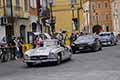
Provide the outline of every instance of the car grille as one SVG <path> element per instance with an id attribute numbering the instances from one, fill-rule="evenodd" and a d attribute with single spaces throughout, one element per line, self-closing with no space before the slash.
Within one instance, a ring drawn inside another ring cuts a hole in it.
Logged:
<path id="1" fill-rule="evenodd" d="M 84 43 L 76 45 L 79 46 L 83 47 L 89 45 L 87 43 Z"/>
<path id="2" fill-rule="evenodd" d="M 31 56 L 31 60 L 44 60 L 48 59 L 48 56 Z"/>

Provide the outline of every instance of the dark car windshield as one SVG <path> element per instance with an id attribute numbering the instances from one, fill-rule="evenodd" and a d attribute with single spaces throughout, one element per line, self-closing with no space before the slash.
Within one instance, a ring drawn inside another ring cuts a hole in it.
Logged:
<path id="1" fill-rule="evenodd" d="M 109 36 L 111 35 L 107 33 L 105 34 L 100 34 L 100 36 Z"/>
<path id="2" fill-rule="evenodd" d="M 86 35 L 84 36 L 80 36 L 77 40 L 77 41 L 84 40 L 89 40 L 94 39 L 94 37 L 90 35 Z"/>

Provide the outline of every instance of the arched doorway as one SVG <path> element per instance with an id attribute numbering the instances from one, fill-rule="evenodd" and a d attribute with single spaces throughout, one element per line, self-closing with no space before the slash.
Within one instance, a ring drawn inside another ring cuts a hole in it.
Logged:
<path id="1" fill-rule="evenodd" d="M 6 38 L 8 43 L 12 41 L 12 37 L 14 34 L 14 29 L 12 25 L 6 25 L 5 29 L 6 31 Z"/>
<path id="2" fill-rule="evenodd" d="M 106 26 L 106 31 L 109 32 L 109 26 Z"/>
<path id="3" fill-rule="evenodd" d="M 20 28 L 20 36 L 23 40 L 24 42 L 25 40 L 26 33 L 25 30 L 25 25 L 21 25 Z"/>
<path id="4" fill-rule="evenodd" d="M 94 25 L 92 29 L 93 33 L 99 34 L 102 30 L 102 26 L 100 25 Z"/>
<path id="5" fill-rule="evenodd" d="M 37 25 L 34 21 L 32 24 L 32 32 L 37 32 Z"/>

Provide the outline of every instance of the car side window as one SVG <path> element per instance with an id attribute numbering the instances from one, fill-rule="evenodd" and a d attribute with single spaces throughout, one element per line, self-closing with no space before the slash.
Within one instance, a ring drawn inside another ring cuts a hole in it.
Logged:
<path id="1" fill-rule="evenodd" d="M 6 37 L 3 37 L 2 40 L 4 42 L 6 42 Z"/>
<path id="2" fill-rule="evenodd" d="M 41 40 L 44 40 L 49 39 L 43 34 L 38 35 L 43 39 Z"/>

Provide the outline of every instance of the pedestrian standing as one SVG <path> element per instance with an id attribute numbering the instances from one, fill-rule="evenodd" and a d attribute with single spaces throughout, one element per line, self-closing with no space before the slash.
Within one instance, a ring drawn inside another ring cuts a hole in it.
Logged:
<path id="1" fill-rule="evenodd" d="M 65 33 L 64 42 L 65 47 L 66 46 L 70 46 L 71 42 L 70 44 L 70 38 L 68 32 Z"/>
<path id="2" fill-rule="evenodd" d="M 42 41 L 43 40 L 39 37 L 37 37 L 34 41 L 35 48 L 37 48 L 41 47 Z"/>
<path id="3" fill-rule="evenodd" d="M 63 46 L 64 44 L 63 34 L 62 33 L 58 33 L 56 37 L 57 38 L 60 45 Z"/>
<path id="4" fill-rule="evenodd" d="M 75 33 L 71 33 L 70 40 L 71 44 L 77 39 L 77 35 L 76 37 Z"/>
<path id="5" fill-rule="evenodd" d="M 19 38 L 18 42 L 19 41 L 18 43 L 19 45 L 20 57 L 22 58 L 23 57 L 22 46 L 24 43 L 22 39 L 23 38 Z"/>
<path id="6" fill-rule="evenodd" d="M 15 51 L 15 55 L 16 53 L 15 58 L 16 59 L 20 58 L 20 54 L 19 43 L 19 39 L 17 37 L 14 41 L 16 50 Z"/>

